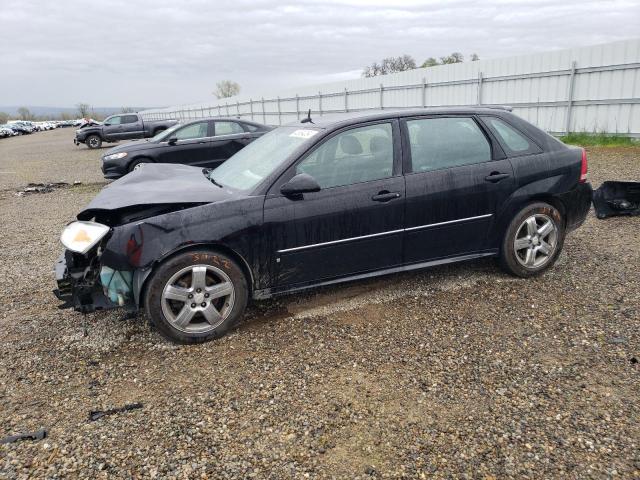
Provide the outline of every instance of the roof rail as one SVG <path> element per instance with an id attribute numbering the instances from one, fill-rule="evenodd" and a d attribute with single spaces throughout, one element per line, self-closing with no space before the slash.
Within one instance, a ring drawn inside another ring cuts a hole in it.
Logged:
<path id="1" fill-rule="evenodd" d="M 506 105 L 481 105 L 481 107 L 493 109 L 496 109 L 503 110 L 511 112 L 513 109 L 513 107 Z"/>

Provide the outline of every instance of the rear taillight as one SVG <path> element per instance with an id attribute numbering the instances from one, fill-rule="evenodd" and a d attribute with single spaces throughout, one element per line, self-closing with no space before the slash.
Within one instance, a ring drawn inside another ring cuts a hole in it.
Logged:
<path id="1" fill-rule="evenodd" d="M 588 173 L 588 165 L 587 160 L 586 151 L 583 147 L 582 152 L 581 167 L 579 183 L 583 183 L 587 181 Z"/>

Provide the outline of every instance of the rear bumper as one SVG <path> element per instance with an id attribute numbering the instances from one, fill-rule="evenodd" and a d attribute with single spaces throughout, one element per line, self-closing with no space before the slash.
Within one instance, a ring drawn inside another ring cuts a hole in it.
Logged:
<path id="1" fill-rule="evenodd" d="M 572 190 L 559 196 L 566 210 L 566 226 L 568 232 L 581 226 L 585 221 L 591 206 L 593 195 L 592 187 L 590 183 L 586 182 L 580 184 Z"/>

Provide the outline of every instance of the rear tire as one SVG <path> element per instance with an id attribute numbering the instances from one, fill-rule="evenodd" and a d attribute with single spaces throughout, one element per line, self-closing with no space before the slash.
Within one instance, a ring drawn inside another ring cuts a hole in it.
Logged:
<path id="1" fill-rule="evenodd" d="M 95 135 L 90 135 L 86 138 L 85 142 L 89 149 L 95 149 L 100 148 L 102 144 L 102 140 L 99 136 L 94 134 Z"/>
<path id="2" fill-rule="evenodd" d="M 506 231 L 501 248 L 500 257 L 500 265 L 504 270 L 513 275 L 524 278 L 539 275 L 554 265 L 561 252 L 565 236 L 565 222 L 560 212 L 553 206 L 542 202 L 538 202 L 529 205 L 524 208 L 514 217 Z"/>
<path id="3" fill-rule="evenodd" d="M 232 258 L 217 252 L 206 250 L 195 250 L 176 255 L 159 266 L 149 279 L 144 298 L 144 305 L 151 322 L 164 337 L 174 342 L 186 344 L 202 343 L 223 336 L 243 315 L 248 301 L 249 291 L 246 278 L 241 268 Z"/>

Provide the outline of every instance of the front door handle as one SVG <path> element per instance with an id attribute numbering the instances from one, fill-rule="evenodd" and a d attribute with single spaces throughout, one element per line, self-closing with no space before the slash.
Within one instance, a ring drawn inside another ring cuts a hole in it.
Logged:
<path id="1" fill-rule="evenodd" d="M 485 177 L 485 181 L 496 183 L 502 180 L 510 177 L 510 175 L 506 173 L 494 172 L 493 171 L 490 175 Z"/>
<path id="2" fill-rule="evenodd" d="M 400 197 L 400 193 L 398 192 L 390 192 L 385 190 L 380 192 L 372 197 L 373 202 L 374 201 L 381 202 L 387 202 Z"/>

